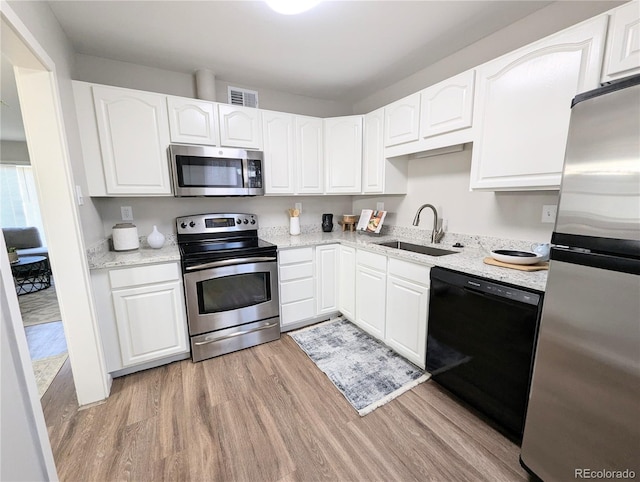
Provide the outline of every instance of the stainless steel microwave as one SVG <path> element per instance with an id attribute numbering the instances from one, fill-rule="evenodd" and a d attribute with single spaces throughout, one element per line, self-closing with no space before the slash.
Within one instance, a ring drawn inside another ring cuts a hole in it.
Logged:
<path id="1" fill-rule="evenodd" d="M 172 176 L 173 191 L 176 197 L 197 196 L 255 196 L 264 194 L 263 177 L 263 152 L 231 148 L 222 148 L 210 146 L 172 144 L 169 148 L 169 153 Z"/>

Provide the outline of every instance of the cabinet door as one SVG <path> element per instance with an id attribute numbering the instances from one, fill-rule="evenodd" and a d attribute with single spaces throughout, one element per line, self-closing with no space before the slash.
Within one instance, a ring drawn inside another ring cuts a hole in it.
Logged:
<path id="1" fill-rule="evenodd" d="M 326 181 L 326 193 L 332 193 L 353 194 L 361 192 L 362 146 L 362 116 L 346 116 L 342 117 L 324 119 L 325 155 Z"/>
<path id="2" fill-rule="evenodd" d="M 338 286 L 339 292 L 339 311 L 348 319 L 353 322 L 355 321 L 356 311 L 356 287 L 356 252 L 354 248 L 340 245 L 339 274 Z"/>
<path id="3" fill-rule="evenodd" d="M 384 107 L 364 116 L 363 168 L 362 181 L 362 193 L 382 193 L 384 189 L 385 159 L 384 154 Z"/>
<path id="4" fill-rule="evenodd" d="M 319 118 L 303 116 L 296 116 L 295 121 L 296 157 L 297 188 L 296 192 L 302 194 L 312 193 L 317 194 L 323 193 L 324 187 L 324 173 L 323 120 Z"/>
<path id="5" fill-rule="evenodd" d="M 472 123 L 473 93 L 475 71 L 471 70 L 429 87 L 421 92 L 421 109 L 420 132 L 421 137 L 428 137 L 469 127 Z"/>
<path id="6" fill-rule="evenodd" d="M 387 283 L 387 298 L 385 332 L 385 342 L 397 352 L 420 367 L 425 369 L 427 325 L 429 293 L 429 287 L 389 275 Z"/>
<path id="7" fill-rule="evenodd" d="M 219 146 L 219 134 L 217 124 L 217 112 L 215 103 L 206 101 L 172 96 L 168 96 L 167 100 L 171 143 L 188 143 Z"/>
<path id="8" fill-rule="evenodd" d="M 338 274 L 339 252 L 339 245 L 326 245 L 316 247 L 316 298 L 317 308 L 316 313 L 320 315 L 339 311 L 338 304 Z"/>
<path id="9" fill-rule="evenodd" d="M 607 39 L 607 51 L 603 73 L 602 82 L 606 82 L 638 73 L 640 72 L 640 4 L 636 1 L 632 1 L 612 11 Z"/>
<path id="10" fill-rule="evenodd" d="M 146 195 L 171 194 L 167 150 L 170 140 L 165 96 L 157 94 L 104 86 L 93 86 L 94 102 L 107 194 L 116 195 Z"/>
<path id="11" fill-rule="evenodd" d="M 555 189 L 559 187 L 569 123 L 571 100 L 576 94 L 598 86 L 602 59 L 606 17 L 600 17 L 542 40 L 483 65 L 477 69 L 477 84 L 474 121 L 477 137 L 473 145 L 471 183 L 471 189 L 505 190 Z"/>
<path id="12" fill-rule="evenodd" d="M 417 141 L 419 138 L 420 104 L 420 93 L 416 93 L 390 104 L 385 107 L 385 124 L 384 128 L 385 142 L 385 148 L 406 142 Z"/>
<path id="13" fill-rule="evenodd" d="M 123 365 L 125 367 L 189 351 L 186 332 L 185 311 L 181 281 L 173 281 L 164 283 L 114 290 L 112 292 Z"/>
<path id="14" fill-rule="evenodd" d="M 260 111 L 254 108 L 224 104 L 218 104 L 220 132 L 220 141 L 222 146 L 231 147 L 238 147 L 260 149 L 262 148 L 262 136 L 260 118 Z"/>
<path id="15" fill-rule="evenodd" d="M 262 117 L 264 144 L 265 194 L 295 194 L 294 182 L 295 178 L 294 163 L 294 115 L 268 111 L 262 111 Z"/>
<path id="16" fill-rule="evenodd" d="M 385 332 L 386 273 L 360 265 L 356 265 L 356 314 L 355 323 L 361 328 L 378 339 L 383 340 Z"/>

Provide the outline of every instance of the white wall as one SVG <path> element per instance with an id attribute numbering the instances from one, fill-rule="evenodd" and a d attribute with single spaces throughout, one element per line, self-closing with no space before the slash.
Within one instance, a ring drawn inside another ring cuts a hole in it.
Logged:
<path id="1" fill-rule="evenodd" d="M 196 97 L 194 74 L 171 71 L 103 58 L 76 53 L 75 80 L 90 82 L 193 98 Z M 259 91 L 259 108 L 322 117 L 327 117 L 351 114 L 352 106 L 348 104 L 313 98 L 267 89 L 257 86 L 252 86 L 241 84 L 231 81 L 216 79 L 216 101 L 223 103 L 228 103 L 227 86 L 231 86 Z"/>
<path id="2" fill-rule="evenodd" d="M 549 5 L 497 32 L 443 59 L 407 78 L 355 103 L 353 113 L 365 113 L 411 94 L 452 76 L 496 58 L 509 52 L 604 12 L 624 3 L 624 1 L 557 1 Z"/>
<path id="3" fill-rule="evenodd" d="M 15 164 L 30 164 L 29 155 L 26 142 L 22 141 L 16 141 L 2 140 L 0 143 L 0 162 Z"/>
<path id="4" fill-rule="evenodd" d="M 557 204 L 558 191 L 500 193 L 469 191 L 469 186 L 471 159 L 471 150 L 469 145 L 465 145 L 465 151 L 433 157 L 410 160 L 408 168 L 410 178 L 407 196 L 389 196 L 354 198 L 354 212 L 359 213 L 363 208 L 374 209 L 377 201 L 383 201 L 388 212 L 385 224 L 400 226 L 411 226 L 417 210 L 422 204 L 429 203 L 437 207 L 440 216 L 444 218 L 447 232 L 475 235 L 480 235 L 545 242 L 549 242 L 554 224 L 541 223 L 543 204 Z M 431 229 L 434 221 L 430 210 L 424 210 L 421 216 L 420 228 Z"/>
<path id="5" fill-rule="evenodd" d="M 303 209 L 301 216 L 301 225 L 321 225 L 321 214 L 332 213 L 338 216 L 351 212 L 352 200 L 351 196 L 279 197 L 259 197 L 187 198 L 96 198 L 95 200 L 103 220 L 104 236 L 110 236 L 113 225 L 121 221 L 120 205 L 133 207 L 134 222 L 138 228 L 139 235 L 144 236 L 150 233 L 153 225 L 157 225 L 159 231 L 163 233 L 175 233 L 175 217 L 210 212 L 229 213 L 248 213 L 257 214 L 261 227 L 288 226 L 289 220 L 287 209 L 294 208 L 294 202 L 301 202 Z"/>

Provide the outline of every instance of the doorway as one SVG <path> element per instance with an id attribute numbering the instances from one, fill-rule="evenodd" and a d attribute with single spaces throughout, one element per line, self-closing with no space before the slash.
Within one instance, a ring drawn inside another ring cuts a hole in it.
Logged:
<path id="1" fill-rule="evenodd" d="M 48 251 L 33 171 L 29 157 L 13 68 L 9 59 L 2 53 L 0 69 L 2 77 L 0 92 L 1 103 L 0 152 L 0 223 L 8 252 L 14 253 L 11 268 L 16 288 L 22 319 L 39 396 L 42 397 L 68 357 L 67 348 L 59 305 L 55 290 L 55 279 L 48 258 Z"/>

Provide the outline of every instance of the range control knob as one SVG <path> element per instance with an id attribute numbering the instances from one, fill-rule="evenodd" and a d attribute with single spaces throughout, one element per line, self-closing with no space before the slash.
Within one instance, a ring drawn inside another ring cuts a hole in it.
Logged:
<path id="1" fill-rule="evenodd" d="M 255 219 L 252 219 L 251 222 L 252 225 L 255 225 L 256 223 Z"/>
<path id="2" fill-rule="evenodd" d="M 196 226 L 195 222 L 194 221 L 190 221 L 189 224 L 190 227 L 192 228 Z"/>
<path id="3" fill-rule="evenodd" d="M 188 225 L 184 222 L 183 222 L 180 224 L 181 228 L 185 229 L 187 226 Z"/>
<path id="4" fill-rule="evenodd" d="M 248 222 L 248 219 L 244 218 L 246 219 L 243 220 L 244 224 L 248 224 L 249 220 Z"/>
<path id="5" fill-rule="evenodd" d="M 237 219 L 236 220 L 236 224 L 238 224 L 238 225 L 242 223 L 242 222 L 239 218 Z"/>

